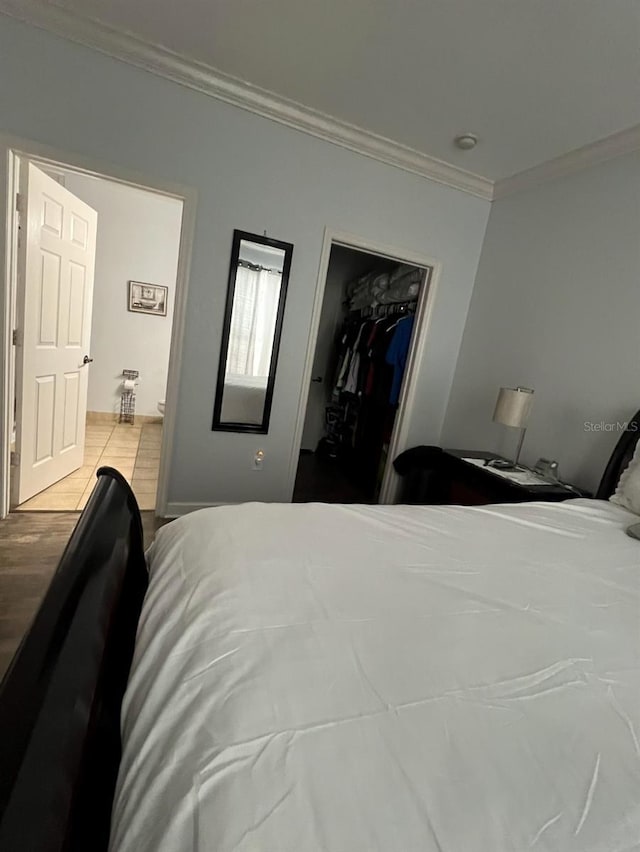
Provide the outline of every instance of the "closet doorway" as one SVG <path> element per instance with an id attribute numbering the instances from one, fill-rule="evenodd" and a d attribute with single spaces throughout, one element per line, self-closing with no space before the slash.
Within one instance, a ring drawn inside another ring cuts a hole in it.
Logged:
<path id="1" fill-rule="evenodd" d="M 379 503 L 381 496 L 402 406 L 406 401 L 404 387 L 418 330 L 418 313 L 424 327 L 426 299 L 431 283 L 433 267 L 415 265 L 353 246 L 331 243 L 305 414 L 292 502 Z"/>

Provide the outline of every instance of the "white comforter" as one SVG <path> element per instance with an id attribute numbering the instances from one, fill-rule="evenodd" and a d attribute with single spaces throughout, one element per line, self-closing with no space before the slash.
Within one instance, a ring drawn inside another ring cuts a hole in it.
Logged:
<path id="1" fill-rule="evenodd" d="M 111 849 L 120 852 L 520 852 L 630 852 L 640 848 L 640 542 L 623 535 L 635 516 L 603 502 L 577 500 L 561 504 L 508 505 L 479 508 L 251 504 L 200 511 L 161 529 L 150 555 L 151 583 L 142 613 L 134 662 L 123 711 L 124 752 L 115 802 Z"/>

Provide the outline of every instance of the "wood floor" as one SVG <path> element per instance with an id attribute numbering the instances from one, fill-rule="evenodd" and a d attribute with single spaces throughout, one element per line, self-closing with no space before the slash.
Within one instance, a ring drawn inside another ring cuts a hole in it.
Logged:
<path id="1" fill-rule="evenodd" d="M 79 517 L 80 512 L 22 512 L 9 515 L 7 519 L 0 522 L 0 679 L 4 673 L 15 651 L 37 610 L 66 544 Z M 151 543 L 157 529 L 165 522 L 156 518 L 152 511 L 142 511 L 145 547 Z"/>
<path id="2" fill-rule="evenodd" d="M 376 502 L 372 494 L 357 483 L 356 478 L 346 471 L 344 463 L 323 458 L 316 453 L 304 453 L 300 454 L 292 502 L 311 502 L 371 504 Z"/>

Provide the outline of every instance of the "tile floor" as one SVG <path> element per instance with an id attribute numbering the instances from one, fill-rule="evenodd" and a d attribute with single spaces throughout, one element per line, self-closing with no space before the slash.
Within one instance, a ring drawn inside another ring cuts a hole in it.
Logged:
<path id="1" fill-rule="evenodd" d="M 94 486 L 98 467 L 111 466 L 120 471 L 132 486 L 141 510 L 151 510 L 155 508 L 162 430 L 162 423 L 152 423 L 140 426 L 125 424 L 87 424 L 86 430 L 84 466 L 17 507 L 17 511 L 67 511 L 83 509 Z"/>

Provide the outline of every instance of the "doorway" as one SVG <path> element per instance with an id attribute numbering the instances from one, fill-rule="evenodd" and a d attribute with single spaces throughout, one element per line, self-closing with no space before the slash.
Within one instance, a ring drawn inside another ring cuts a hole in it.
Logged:
<path id="1" fill-rule="evenodd" d="M 347 245 L 331 244 L 327 270 L 293 494 L 293 502 L 380 503 L 391 451 L 406 398 L 403 388 L 418 329 L 416 318 L 419 307 L 424 307 L 431 282 L 432 267 L 400 262 L 395 258 Z"/>
<path id="2" fill-rule="evenodd" d="M 163 460 L 171 446 L 175 385 L 178 370 L 176 344 L 183 330 L 188 241 L 193 223 L 193 196 L 140 183 L 13 149 L 9 186 L 16 189 L 16 208 L 9 247 L 10 289 L 4 306 L 14 332 L 9 351 L 9 379 L 3 395 L 3 457 L 13 463 L 3 469 L 3 511 L 70 511 L 82 509 L 94 485 L 98 466 L 118 468 L 131 484 L 141 509 L 163 513 L 166 502 L 166 465 Z"/>

